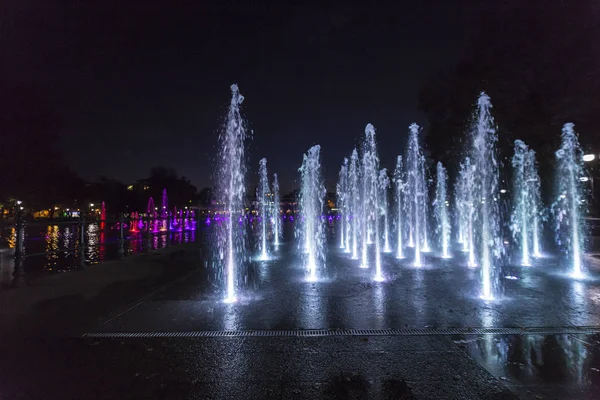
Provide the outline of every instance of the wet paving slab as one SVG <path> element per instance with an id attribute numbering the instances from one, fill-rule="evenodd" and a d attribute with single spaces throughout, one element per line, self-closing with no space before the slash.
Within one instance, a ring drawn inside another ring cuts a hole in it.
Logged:
<path id="1" fill-rule="evenodd" d="M 448 261 L 427 255 L 425 268 L 412 268 L 410 260 L 395 260 L 390 254 L 383 257 L 384 282 L 374 282 L 372 269 L 358 269 L 358 262 L 336 249 L 330 249 L 328 268 L 315 283 L 308 283 L 299 257 L 288 244 L 269 262 L 255 262 L 245 271 L 237 303 L 225 304 L 220 277 L 202 261 L 198 270 L 140 299 L 86 331 L 103 337 L 72 338 L 56 341 L 39 338 L 19 347 L 10 342 L 0 343 L 1 398 L 90 399 L 130 399 L 147 398 L 174 399 L 476 399 L 600 399 L 598 335 L 576 333 L 579 327 L 588 326 L 591 333 L 600 330 L 600 281 L 593 270 L 588 279 L 575 282 L 550 261 L 528 268 L 513 266 L 506 269 L 503 289 L 492 302 L 480 299 L 480 270 L 467 268 L 460 257 Z M 228 337 L 183 337 L 187 333 L 232 334 Z M 315 329 L 334 333 L 312 337 L 294 334 Z M 364 334 L 353 330 L 382 330 L 376 334 Z M 530 334 L 535 327 L 543 329 L 544 334 Z M 131 333 L 140 337 L 125 338 L 114 336 Z M 264 337 L 251 332 L 272 333 Z M 169 337 L 153 337 L 167 332 Z"/>
<path id="2" fill-rule="evenodd" d="M 523 399 L 600 399 L 600 335 L 595 335 L 496 335 L 452 337 L 455 343 L 513 392 Z"/>
<path id="3" fill-rule="evenodd" d="M 330 251 L 327 267 L 317 282 L 307 283 L 300 259 L 293 249 L 282 247 L 277 257 L 265 262 L 254 262 L 244 276 L 245 283 L 238 293 L 238 303 L 224 304 L 223 286 L 217 277 L 211 277 L 210 268 L 154 295 L 128 312 L 98 327 L 97 331 L 163 331 L 287 329 L 327 329 L 350 328 L 358 329 L 488 327 L 531 327 L 600 326 L 600 280 L 592 273 L 587 280 L 574 280 L 549 261 L 532 267 L 509 267 L 504 274 L 512 279 L 502 279 L 502 291 L 497 291 L 495 300 L 485 301 L 480 298 L 480 270 L 466 267 L 459 256 L 450 261 L 426 255 L 427 266 L 419 268 L 412 267 L 410 260 L 397 260 L 389 254 L 383 257 L 384 282 L 373 282 L 373 269 L 359 269 L 357 261 L 336 249 Z"/>
<path id="4" fill-rule="evenodd" d="M 4 369 L 5 383 L 0 391 L 7 398 L 24 398 L 69 399 L 73 398 L 108 399 L 152 398 L 171 399 L 476 399 L 514 399 L 510 391 L 448 337 L 363 337 L 287 338 L 117 339 L 85 340 L 69 339 L 47 346 L 43 343 L 34 344 L 37 363 L 26 369 Z"/>

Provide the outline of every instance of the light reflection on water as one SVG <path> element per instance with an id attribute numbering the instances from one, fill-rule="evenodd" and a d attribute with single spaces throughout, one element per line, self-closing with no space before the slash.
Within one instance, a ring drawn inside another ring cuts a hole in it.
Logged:
<path id="1" fill-rule="evenodd" d="M 79 262 L 81 234 L 79 225 L 75 222 L 71 224 L 40 224 L 36 221 L 28 224 L 25 230 L 24 248 L 26 257 L 24 264 L 27 273 L 34 273 L 66 271 L 76 268 Z M 94 264 L 118 257 L 119 238 L 120 230 L 111 228 L 109 224 L 87 223 L 84 229 L 84 240 L 85 244 L 84 257 L 87 264 Z M 174 231 L 170 233 L 163 231 L 154 233 L 149 242 L 145 232 L 134 231 L 130 232 L 125 230 L 124 250 L 126 255 L 131 255 L 147 251 L 148 244 L 154 250 L 167 247 L 169 243 L 176 244 L 194 242 L 197 236 L 195 231 Z M 7 244 L 9 248 L 16 248 L 16 230 L 13 226 L 0 229 L 0 241 Z M 1 273 L 5 273 L 7 268 L 3 268 Z"/>

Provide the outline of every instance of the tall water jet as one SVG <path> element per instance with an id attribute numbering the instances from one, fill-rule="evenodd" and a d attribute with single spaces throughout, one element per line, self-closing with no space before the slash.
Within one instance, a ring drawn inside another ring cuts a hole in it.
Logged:
<path id="1" fill-rule="evenodd" d="M 563 126 L 561 146 L 556 153 L 557 161 L 557 179 L 558 197 L 552 206 L 552 211 L 555 221 L 555 233 L 557 244 L 569 260 L 571 271 L 571 275 L 575 278 L 583 277 L 583 262 L 584 240 L 583 230 L 584 224 L 583 215 L 588 211 L 583 183 L 584 179 L 583 155 L 573 123 L 568 123 Z"/>
<path id="2" fill-rule="evenodd" d="M 267 240 L 268 232 L 269 210 L 269 187 L 267 169 L 267 161 L 265 157 L 259 161 L 259 184 L 257 192 L 257 197 L 259 209 L 260 221 L 261 228 L 260 231 L 261 238 L 260 251 L 260 260 L 268 260 L 269 256 Z"/>
<path id="3" fill-rule="evenodd" d="M 281 226 L 280 207 L 280 197 L 278 177 L 277 173 L 273 173 L 273 183 L 272 187 L 273 191 L 273 201 L 272 220 L 274 240 L 274 245 L 276 246 L 280 245 L 280 241 L 282 234 Z"/>
<path id="4" fill-rule="evenodd" d="M 468 266 L 472 268 L 476 267 L 477 263 L 475 255 L 475 233 L 474 229 L 475 205 L 473 195 L 473 190 L 475 182 L 475 172 L 469 157 L 466 157 L 463 163 L 461 163 L 456 188 L 457 205 L 460 215 L 460 219 L 459 223 L 463 226 L 464 235 L 463 242 L 463 252 L 468 252 Z"/>
<path id="5" fill-rule="evenodd" d="M 489 96 L 482 91 L 478 100 L 473 129 L 473 139 L 471 153 L 475 175 L 474 196 L 476 207 L 476 243 L 479 249 L 479 254 L 482 277 L 482 290 L 481 297 L 488 300 L 493 299 L 496 283 L 496 268 L 504 252 L 503 240 L 500 227 L 500 218 L 498 201 L 499 195 L 499 167 L 496 156 L 496 144 L 498 139 L 493 118 L 490 112 L 491 104 Z"/>
<path id="6" fill-rule="evenodd" d="M 404 202 L 405 176 L 403 167 L 402 156 L 398 155 L 394 174 L 394 178 L 396 202 L 396 207 L 397 216 L 396 214 L 397 243 L 396 258 L 400 259 L 404 259 L 403 238 L 404 224 L 403 217 L 404 213 L 403 206 Z"/>
<path id="7" fill-rule="evenodd" d="M 436 187 L 434 205 L 436 220 L 436 232 L 438 236 L 438 240 L 442 250 L 442 258 L 450 258 L 450 250 L 449 252 L 451 229 L 449 218 L 447 192 L 447 171 L 441 162 L 437 162 Z"/>
<path id="8" fill-rule="evenodd" d="M 431 250 L 429 243 L 428 227 L 429 223 L 429 201 L 427 180 L 427 176 L 425 168 L 425 157 L 421 155 L 421 159 L 420 166 L 422 171 L 421 174 L 423 178 L 424 185 L 423 186 L 423 199 L 421 212 L 422 220 L 422 239 L 423 243 L 421 251 L 424 252 L 430 252 Z"/>
<path id="9" fill-rule="evenodd" d="M 321 175 L 320 152 L 320 145 L 314 145 L 303 157 L 303 162 L 300 169 L 301 175 L 301 185 L 299 205 L 302 218 L 302 224 L 303 238 L 306 244 L 306 257 L 307 281 L 316 281 L 318 278 L 318 270 L 325 269 L 325 231 L 324 220 L 320 217 L 323 211 L 326 192 Z"/>
<path id="10" fill-rule="evenodd" d="M 389 240 L 389 232 L 388 215 L 389 211 L 388 204 L 388 190 L 390 186 L 390 181 L 387 173 L 387 169 L 383 168 L 380 172 L 379 177 L 379 189 L 380 193 L 379 196 L 380 212 L 383 216 L 384 232 L 383 242 L 384 240 L 383 253 L 391 253 L 391 248 Z"/>
<path id="11" fill-rule="evenodd" d="M 409 138 L 407 146 L 406 163 L 406 171 L 407 207 L 409 218 L 409 245 L 414 245 L 414 266 L 419 267 L 423 266 L 421 254 L 423 250 L 421 240 L 425 237 L 423 225 L 426 220 L 425 210 L 426 196 L 426 187 L 423 164 L 424 160 L 418 138 L 419 131 L 419 127 L 415 122 L 409 126 Z"/>
<path id="12" fill-rule="evenodd" d="M 531 266 L 531 256 L 540 257 L 539 236 L 539 218 L 540 206 L 539 179 L 536 168 L 535 161 L 535 154 L 522 140 L 516 140 L 514 144 L 514 154 L 512 159 L 513 173 L 513 212 L 511 216 L 511 223 L 510 227 L 515 240 L 520 247 L 521 259 L 521 264 L 524 266 Z"/>
<path id="13" fill-rule="evenodd" d="M 363 214 L 362 263 L 361 267 L 368 268 L 368 260 L 367 247 L 369 240 L 369 223 L 373 227 L 375 250 L 375 273 L 374 280 L 379 281 L 383 280 L 381 269 L 380 238 L 379 226 L 380 222 L 379 196 L 380 194 L 378 182 L 379 166 L 379 161 L 377 153 L 375 138 L 375 129 L 372 124 L 368 124 L 365 129 L 365 137 L 362 148 L 362 177 L 363 193 L 362 200 Z"/>
<path id="14" fill-rule="evenodd" d="M 348 187 L 347 182 L 348 176 L 347 172 L 348 168 L 348 159 L 344 157 L 344 161 L 339 173 L 339 178 L 338 182 L 336 186 L 337 198 L 337 203 L 338 212 L 340 216 L 340 248 L 345 249 L 346 245 L 345 237 L 345 233 L 346 225 L 345 220 L 347 217 L 346 212 L 348 195 L 347 191 Z"/>
<path id="15" fill-rule="evenodd" d="M 533 257 L 538 258 L 542 256 L 541 247 L 541 235 L 543 206 L 541 198 L 541 181 L 538 172 L 537 163 L 535 157 L 535 151 L 529 150 L 529 156 L 530 160 L 529 165 L 530 167 L 528 177 L 529 175 L 528 181 L 530 185 L 529 191 L 532 197 L 533 225 L 532 223 L 533 237 L 533 251 L 532 253 Z"/>
<path id="16" fill-rule="evenodd" d="M 358 154 L 357 150 L 353 149 L 351 156 L 348 171 L 349 194 L 350 192 L 349 206 L 350 228 L 352 237 L 352 241 L 351 245 L 352 249 L 352 259 L 358 259 L 358 252 L 359 216 L 361 208 L 360 206 L 359 189 L 359 177 Z"/>
<path id="17" fill-rule="evenodd" d="M 238 88 L 235 84 L 231 86 L 232 96 L 225 126 L 219 136 L 219 152 L 217 160 L 218 164 L 216 175 L 216 200 L 218 204 L 222 204 L 227 216 L 223 224 L 218 224 L 217 235 L 219 255 L 220 261 L 225 272 L 226 282 L 226 302 L 233 302 L 237 301 L 236 292 L 236 274 L 246 259 L 245 227 L 237 221 L 243 217 L 244 201 L 246 192 L 245 185 L 245 174 L 246 170 L 244 161 L 245 143 L 247 136 L 245 125 L 240 113 L 240 106 L 244 98 L 239 92 Z"/>

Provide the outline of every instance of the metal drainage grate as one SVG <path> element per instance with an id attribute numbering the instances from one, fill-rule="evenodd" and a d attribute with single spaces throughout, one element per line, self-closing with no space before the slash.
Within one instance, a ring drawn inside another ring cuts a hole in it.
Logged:
<path id="1" fill-rule="evenodd" d="M 532 327 L 510 328 L 455 328 L 435 329 L 431 328 L 419 329 L 381 329 L 377 330 L 365 329 L 311 330 L 251 330 L 229 331 L 184 331 L 144 332 L 92 332 L 83 334 L 82 338 L 190 338 L 201 337 L 205 338 L 228 337 L 314 337 L 341 336 L 412 336 L 435 335 L 482 335 L 505 334 L 521 335 L 528 334 L 591 334 L 600 333 L 600 326 L 574 326 L 572 327 Z"/>

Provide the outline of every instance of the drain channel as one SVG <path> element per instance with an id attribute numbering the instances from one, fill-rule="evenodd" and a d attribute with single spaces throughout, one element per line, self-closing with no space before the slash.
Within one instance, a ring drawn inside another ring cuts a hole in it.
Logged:
<path id="1" fill-rule="evenodd" d="M 600 326 L 582 326 L 580 327 L 532 327 L 510 328 L 478 328 L 414 329 L 382 329 L 378 330 L 364 329 L 313 330 L 250 330 L 228 331 L 175 331 L 153 332 L 91 332 L 83 334 L 82 338 L 183 338 L 250 337 L 318 337 L 341 336 L 411 336 L 444 335 L 483 335 L 506 334 L 520 335 L 537 334 L 591 334 L 600 333 Z"/>

